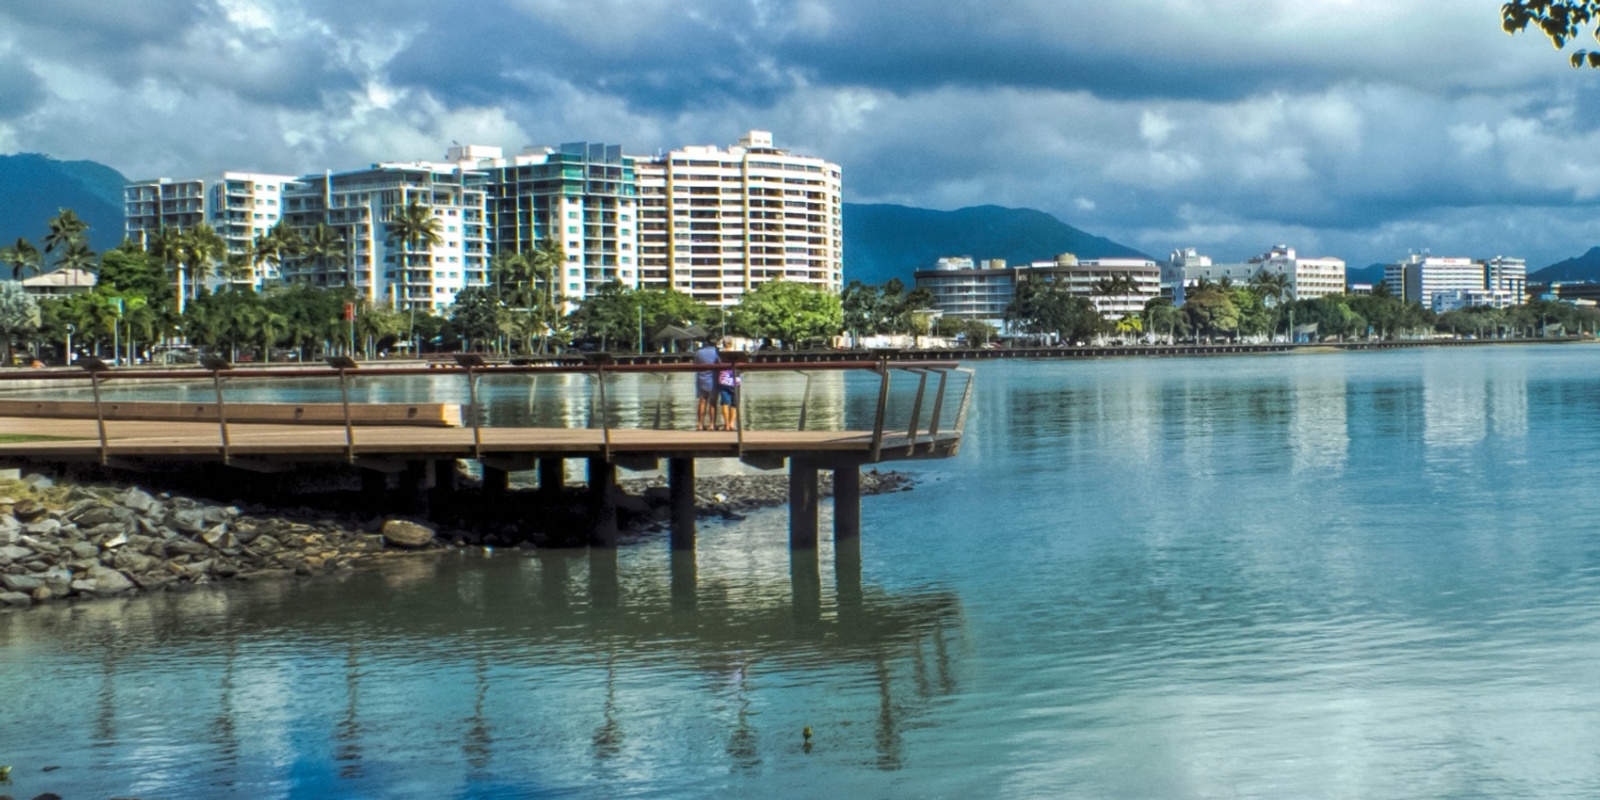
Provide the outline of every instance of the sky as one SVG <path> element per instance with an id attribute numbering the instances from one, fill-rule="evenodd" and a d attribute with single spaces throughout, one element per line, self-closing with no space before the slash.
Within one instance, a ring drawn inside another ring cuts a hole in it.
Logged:
<path id="1" fill-rule="evenodd" d="M 225 169 L 296 174 L 358 168 L 377 161 L 440 159 L 451 142 L 520 147 L 574 141 L 614 142 L 639 155 L 691 144 L 730 145 L 749 129 L 772 130 L 779 146 L 841 164 L 847 203 L 888 202 L 943 210 L 985 204 L 1035 208 L 1159 258 L 1184 246 L 1232 262 L 1285 243 L 1307 256 L 1337 256 L 1354 268 L 1426 250 L 1438 256 L 1521 256 L 1535 269 L 1600 244 L 1600 70 L 1575 70 L 1542 36 L 1501 32 L 1496 0 L 648 0 L 8 0 L 0 5 L 0 150 L 106 162 L 132 179 L 196 176 Z"/>

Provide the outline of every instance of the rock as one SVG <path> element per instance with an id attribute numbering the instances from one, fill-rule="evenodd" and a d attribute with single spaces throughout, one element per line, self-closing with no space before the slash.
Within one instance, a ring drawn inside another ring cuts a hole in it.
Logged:
<path id="1" fill-rule="evenodd" d="M 127 544 L 129 540 L 125 533 L 119 531 L 115 535 L 105 539 L 100 545 L 107 550 L 114 550 Z"/>
<path id="2" fill-rule="evenodd" d="M 30 593 L 45 585 L 44 579 L 37 575 L 7 575 L 0 575 L 0 586 L 4 586 L 9 591 L 21 593 Z"/>
<path id="3" fill-rule="evenodd" d="M 118 570 L 101 567 L 90 569 L 88 578 L 95 583 L 94 593 L 101 596 L 110 596 L 134 589 L 135 585 L 132 580 Z"/>
<path id="4" fill-rule="evenodd" d="M 13 545 L 0 546 L 0 557 L 14 562 L 19 561 L 34 555 L 34 551 L 29 548 L 13 544 Z"/>
<path id="5" fill-rule="evenodd" d="M 175 538 L 164 543 L 166 554 L 170 556 L 183 555 L 198 555 L 208 552 L 207 546 L 201 543 L 179 538 Z"/>
<path id="6" fill-rule="evenodd" d="M 33 521 L 24 526 L 24 532 L 30 536 L 55 536 L 62 530 L 62 524 L 56 519 L 45 518 Z"/>
<path id="7" fill-rule="evenodd" d="M 137 487 L 130 487 L 119 499 L 120 503 L 125 507 L 140 514 L 144 514 L 154 507 L 159 506 L 158 502 L 152 495 Z"/>
<path id="8" fill-rule="evenodd" d="M 53 543 L 37 539 L 29 536 L 26 536 L 19 540 L 21 545 L 32 549 L 37 552 L 44 553 L 50 555 L 58 555 L 61 551 L 61 547 Z"/>
<path id="9" fill-rule="evenodd" d="M 5 592 L 0 594 L 0 605 L 16 607 L 30 607 L 33 603 L 33 599 L 30 594 L 18 592 Z"/>
<path id="10" fill-rule="evenodd" d="M 389 520 L 384 523 L 382 530 L 382 535 L 386 543 L 392 546 L 407 548 L 416 548 L 425 547 L 433 541 L 435 534 L 435 530 L 416 523 L 403 520 Z"/>
<path id="11" fill-rule="evenodd" d="M 55 485 L 53 480 L 45 476 L 37 474 L 30 474 L 22 479 L 22 482 L 36 490 L 52 488 Z"/>
<path id="12" fill-rule="evenodd" d="M 88 595 L 96 593 L 97 586 L 95 581 L 86 579 L 81 579 L 72 581 L 69 588 L 72 593 L 80 595 Z"/>
<path id="13" fill-rule="evenodd" d="M 237 539 L 229 533 L 225 524 L 217 524 L 205 530 L 201 535 L 201 540 L 207 544 L 218 549 L 222 549 L 237 546 Z"/>
<path id="14" fill-rule="evenodd" d="M 13 516 L 0 516 L 0 543 L 7 543 L 6 539 L 13 539 L 21 532 L 21 523 Z"/>
<path id="15" fill-rule="evenodd" d="M 113 567 L 128 574 L 132 574 L 149 571 L 159 565 L 157 559 L 139 552 L 125 549 L 117 553 L 113 561 Z"/>
<path id="16" fill-rule="evenodd" d="M 171 526 L 182 533 L 190 535 L 197 535 L 203 532 L 205 528 L 205 515 L 200 509 L 179 509 L 171 515 Z"/>
<path id="17" fill-rule="evenodd" d="M 43 505 L 32 499 L 25 499 L 13 505 L 12 514 L 19 521 L 25 523 L 32 522 L 45 516 L 47 510 Z"/>
<path id="18" fill-rule="evenodd" d="M 252 549 L 262 554 L 270 555 L 281 549 L 281 544 L 277 538 L 269 535 L 263 535 L 252 542 Z"/>
<path id="19" fill-rule="evenodd" d="M 33 591 L 30 596 L 35 603 L 42 603 L 47 602 L 55 598 L 56 594 L 50 586 L 41 586 Z"/>
<path id="20" fill-rule="evenodd" d="M 232 506 L 223 507 L 217 506 L 207 506 L 202 511 L 203 517 L 208 525 L 216 525 L 225 523 L 238 517 L 241 513 L 239 508 Z"/>
<path id="21" fill-rule="evenodd" d="M 99 548 L 91 542 L 76 542 L 67 547 L 75 557 L 80 559 L 95 558 L 99 552 Z"/>
<path id="22" fill-rule="evenodd" d="M 76 524 L 81 528 L 92 528 L 96 526 L 116 523 L 118 520 L 111 507 L 102 503 L 97 498 L 78 502 L 68 509 L 64 514 L 65 518 Z"/>

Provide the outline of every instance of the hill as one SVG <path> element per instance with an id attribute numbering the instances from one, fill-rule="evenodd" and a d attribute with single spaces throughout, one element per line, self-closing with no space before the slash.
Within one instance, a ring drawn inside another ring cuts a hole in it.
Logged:
<path id="1" fill-rule="evenodd" d="M 1600 281 L 1600 247 L 1593 247 L 1583 255 L 1561 261 L 1528 274 L 1529 283 L 1546 283 L 1554 281 Z"/>
<path id="2" fill-rule="evenodd" d="M 843 210 L 844 246 L 844 280 L 876 284 L 896 276 L 909 285 L 914 269 L 930 267 L 943 256 L 970 256 L 976 259 L 1001 258 L 1014 265 L 1070 252 L 1082 258 L 1115 257 L 1146 257 L 1136 250 L 1067 225 L 1048 213 L 1031 209 L 1013 209 L 990 205 L 943 211 L 886 204 L 845 204 Z"/>
<path id="3" fill-rule="evenodd" d="M 124 228 L 123 193 L 125 178 L 114 169 L 92 161 L 59 161 L 40 154 L 0 155 L 0 246 L 12 244 L 21 235 L 42 248 L 41 241 L 48 230 L 47 222 L 63 208 L 71 208 L 89 225 L 88 236 L 90 246 L 98 251 L 114 248 L 122 240 Z"/>
<path id="4" fill-rule="evenodd" d="M 1346 268 L 1346 284 L 1363 283 L 1374 285 L 1382 283 L 1384 279 L 1385 265 L 1378 263 L 1359 268 Z"/>

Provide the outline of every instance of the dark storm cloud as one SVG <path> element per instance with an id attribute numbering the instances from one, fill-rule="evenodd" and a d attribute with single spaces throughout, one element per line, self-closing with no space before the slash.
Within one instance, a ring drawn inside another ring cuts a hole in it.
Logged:
<path id="1" fill-rule="evenodd" d="M 15 56 L 0 56 L 0 119 L 16 118 L 23 116 L 37 108 L 46 98 L 41 79 Z"/>

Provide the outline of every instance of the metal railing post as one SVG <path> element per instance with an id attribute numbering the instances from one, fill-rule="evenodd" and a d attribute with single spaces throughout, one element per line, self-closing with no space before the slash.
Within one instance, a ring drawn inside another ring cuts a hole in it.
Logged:
<path id="1" fill-rule="evenodd" d="M 741 369 L 737 362 L 733 365 L 734 383 L 733 387 L 736 431 L 736 448 L 738 455 L 743 456 L 744 452 L 745 411 Z"/>
<path id="2" fill-rule="evenodd" d="M 105 421 L 101 401 L 98 370 L 90 373 L 92 391 L 96 412 L 96 417 L 100 449 L 100 463 L 105 466 L 108 462 L 108 442 Z"/>
<path id="3" fill-rule="evenodd" d="M 609 463 L 611 443 L 609 420 L 609 411 L 606 396 L 605 373 L 605 366 L 602 364 L 597 367 L 598 394 L 602 427 L 602 456 Z"/>
<path id="4" fill-rule="evenodd" d="M 348 370 L 357 368 L 357 363 L 351 356 L 332 356 L 325 359 L 330 366 L 338 370 L 340 383 L 342 406 L 345 426 L 346 440 L 346 457 L 348 463 L 354 463 L 354 446 L 353 425 L 350 410 L 347 377 Z"/>
<path id="5" fill-rule="evenodd" d="M 919 381 L 913 404 L 908 431 L 908 452 L 914 452 L 915 448 L 917 425 L 919 421 L 927 382 L 927 370 L 920 368 L 912 368 L 908 370 L 919 375 Z"/>
<path id="6" fill-rule="evenodd" d="M 890 375 L 886 360 L 880 362 L 877 368 L 881 378 L 878 401 L 876 405 L 873 432 L 871 443 L 871 461 L 875 462 L 880 459 L 881 454 L 884 426 L 890 387 Z"/>
<path id="7" fill-rule="evenodd" d="M 230 440 L 225 411 L 223 395 L 221 387 L 221 380 L 220 371 L 212 370 L 215 392 L 217 400 L 217 409 L 222 449 L 222 457 L 224 465 L 230 464 Z"/>
<path id="8" fill-rule="evenodd" d="M 805 377 L 806 381 L 800 409 L 797 430 L 800 431 L 805 431 L 806 427 L 809 398 L 811 395 L 813 380 L 813 375 L 808 372 L 799 372 Z"/>
<path id="9" fill-rule="evenodd" d="M 928 432 L 930 450 L 937 439 L 949 370 L 941 368 L 939 372 L 939 380 Z"/>

